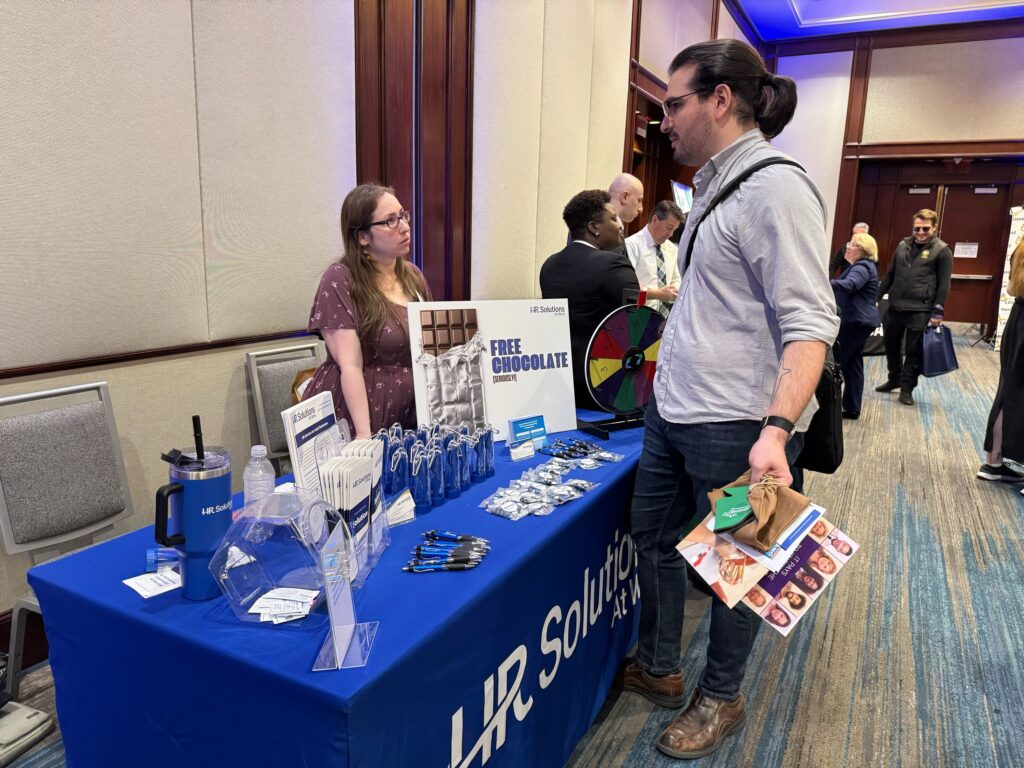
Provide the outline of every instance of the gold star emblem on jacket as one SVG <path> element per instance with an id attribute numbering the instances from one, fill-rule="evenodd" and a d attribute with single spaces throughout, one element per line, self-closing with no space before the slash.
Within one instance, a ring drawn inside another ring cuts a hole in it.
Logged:
<path id="1" fill-rule="evenodd" d="M 929 257 L 930 251 L 931 250 L 924 250 L 921 255 L 922 259 L 926 259 Z"/>

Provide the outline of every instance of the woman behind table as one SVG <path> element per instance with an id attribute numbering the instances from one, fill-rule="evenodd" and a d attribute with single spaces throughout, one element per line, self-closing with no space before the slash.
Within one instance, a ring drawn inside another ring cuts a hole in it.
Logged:
<path id="1" fill-rule="evenodd" d="M 329 358 L 319 367 L 302 396 L 304 400 L 326 390 L 333 394 L 337 419 L 346 419 L 355 437 L 364 438 L 381 428 L 397 422 L 412 429 L 416 423 L 407 305 L 412 301 L 431 300 L 422 272 L 407 261 L 411 242 L 411 215 L 403 209 L 391 188 L 375 184 L 361 184 L 347 195 L 341 209 L 341 226 L 345 253 L 340 261 L 329 266 L 323 273 L 311 311 L 308 329 L 324 336 Z"/>
<path id="2" fill-rule="evenodd" d="M 868 337 L 880 324 L 877 306 L 877 295 L 879 284 L 876 264 L 878 248 L 875 239 L 866 233 L 856 233 L 846 247 L 845 258 L 847 264 L 840 276 L 830 281 L 832 285 L 841 315 L 841 324 L 838 336 L 839 350 L 837 361 L 841 368 L 845 382 L 843 397 L 843 418 L 856 419 L 860 416 L 864 382 L 863 365 L 863 348 Z"/>
<path id="3" fill-rule="evenodd" d="M 1000 351 L 1000 372 L 996 395 L 990 412 L 984 443 L 985 461 L 976 476 L 986 480 L 1024 482 L 1024 475 L 1018 471 L 1024 466 L 1024 236 L 1012 253 L 1007 291 L 1015 299 L 1002 335 Z"/>

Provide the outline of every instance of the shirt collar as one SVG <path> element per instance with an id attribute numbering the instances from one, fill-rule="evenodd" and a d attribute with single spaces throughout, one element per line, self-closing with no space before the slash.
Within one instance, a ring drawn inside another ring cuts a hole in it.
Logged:
<path id="1" fill-rule="evenodd" d="M 596 250 L 597 248 L 596 246 L 582 239 L 578 239 L 573 241 L 575 243 L 581 243 L 591 248 Z"/>
<path id="2" fill-rule="evenodd" d="M 740 153 L 754 144 L 764 140 L 761 130 L 755 127 L 743 134 L 728 146 L 709 159 L 694 176 L 694 183 L 697 187 L 704 181 L 705 177 L 709 179 L 723 172 L 732 160 Z"/>
<path id="3" fill-rule="evenodd" d="M 651 234 L 649 228 L 649 224 L 642 229 L 642 237 L 647 248 L 653 249 L 657 246 Z"/>

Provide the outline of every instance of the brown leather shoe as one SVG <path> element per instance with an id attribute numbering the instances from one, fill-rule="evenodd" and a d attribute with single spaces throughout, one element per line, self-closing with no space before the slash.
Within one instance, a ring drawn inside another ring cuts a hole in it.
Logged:
<path id="1" fill-rule="evenodd" d="M 742 693 L 735 702 L 720 701 L 704 696 L 698 688 L 694 693 L 689 705 L 666 729 L 658 739 L 657 746 L 660 751 L 672 757 L 684 759 L 697 758 L 707 755 L 716 750 L 728 735 L 741 728 L 745 720 L 745 706 Z"/>
<path id="2" fill-rule="evenodd" d="M 667 708 L 680 708 L 684 702 L 683 676 L 681 672 L 661 677 L 654 676 L 645 671 L 634 661 L 630 661 L 625 667 L 623 681 L 623 689 L 640 695 L 659 706 Z"/>

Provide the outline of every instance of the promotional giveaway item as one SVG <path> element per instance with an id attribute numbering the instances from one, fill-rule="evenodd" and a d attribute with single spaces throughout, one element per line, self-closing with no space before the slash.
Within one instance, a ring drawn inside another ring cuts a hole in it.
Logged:
<path id="1" fill-rule="evenodd" d="M 236 616 L 242 621 L 282 623 L 304 618 L 312 608 L 323 587 L 319 566 L 320 551 L 325 545 L 332 531 L 340 525 L 338 513 L 327 503 L 308 491 L 297 490 L 289 493 L 275 493 L 246 507 L 243 514 L 231 524 L 209 563 L 209 573 L 218 590 L 223 593 Z M 355 576 L 353 557 L 345 560 Z"/>
<path id="2" fill-rule="evenodd" d="M 204 447 L 199 416 L 193 416 L 195 453 L 184 453 L 175 449 L 161 456 L 169 464 L 169 483 L 159 488 L 156 493 L 155 538 L 158 545 L 177 548 L 180 558 L 179 566 L 184 597 L 191 600 L 204 600 L 216 597 L 220 591 L 209 570 L 210 560 L 231 523 L 232 502 L 230 453 L 226 448 L 215 446 Z"/>
<path id="3" fill-rule="evenodd" d="M 551 433 L 576 428 L 567 301 L 560 300 L 410 303 L 408 311 L 418 420 L 423 423 L 437 422 L 449 426 L 466 426 L 471 433 L 489 422 L 498 426 L 497 440 L 506 440 L 508 421 L 524 414 L 542 414 Z"/>
<path id="4" fill-rule="evenodd" d="M 490 543 L 485 539 L 465 534 L 460 534 L 447 531 L 434 530 L 424 533 L 424 541 L 412 550 L 413 558 L 403 567 L 404 571 L 414 573 L 471 570 L 479 565 L 490 549 Z"/>
<path id="5" fill-rule="evenodd" d="M 922 367 L 921 374 L 926 377 L 933 377 L 947 374 L 959 368 L 954 348 L 952 336 L 948 328 L 941 324 L 940 325 L 926 329 L 923 336 Z"/>
<path id="6" fill-rule="evenodd" d="M 735 483 L 707 494 L 712 503 L 712 512 L 677 545 L 677 550 L 728 607 L 733 608 L 741 601 L 785 636 L 858 548 L 855 542 L 825 519 L 823 508 L 808 503 L 794 516 L 779 508 L 800 495 L 791 491 L 792 496 L 782 500 L 777 488 L 758 489 L 761 483 L 747 488 L 745 476 Z M 765 491 L 776 496 L 774 517 L 766 516 Z M 764 551 L 759 542 L 766 536 L 772 540 Z M 737 527 L 735 518 L 742 516 L 747 520 Z M 737 534 L 746 529 L 747 534 L 742 542 Z M 722 525 L 728 525 L 732 533 L 722 532 Z M 782 518 L 790 521 L 783 527 Z"/>

